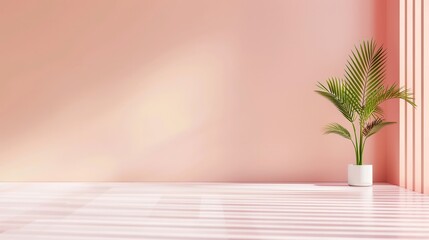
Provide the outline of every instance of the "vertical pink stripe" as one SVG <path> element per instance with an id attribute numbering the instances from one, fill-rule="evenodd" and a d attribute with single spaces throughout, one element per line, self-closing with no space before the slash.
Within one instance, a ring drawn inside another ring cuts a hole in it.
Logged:
<path id="1" fill-rule="evenodd" d="M 406 11 L 403 10 L 406 9 L 406 4 L 405 0 L 400 0 L 399 13 L 399 26 L 400 24 L 399 34 L 400 38 L 399 43 L 399 62 L 399 84 L 402 86 L 406 85 L 406 23 Z M 405 104 L 402 100 L 399 103 L 400 110 L 399 121 L 399 128 L 400 132 L 399 137 L 399 181 L 401 187 L 406 187 L 406 119 Z"/>
<path id="2" fill-rule="evenodd" d="M 415 155 L 416 149 L 416 113 L 414 107 L 412 110 L 412 115 L 413 119 L 412 124 L 412 161 L 413 169 L 412 167 L 413 174 L 412 189 L 416 191 L 416 153 Z M 412 3 L 412 37 L 413 35 L 412 47 L 412 91 L 415 92 L 415 73 L 416 69 L 415 52 L 415 47 L 416 43 L 415 41 L 416 37 L 415 28 L 415 21 L 416 17 L 415 12 L 415 0 L 413 0 Z"/>
<path id="3" fill-rule="evenodd" d="M 421 65 L 422 63 L 421 72 L 421 95 L 422 99 L 421 104 L 422 113 L 421 116 L 422 128 L 421 133 L 422 131 L 421 139 L 422 143 L 421 154 L 422 159 L 421 168 L 421 184 L 422 192 L 425 192 L 425 176 L 424 172 L 425 166 L 425 124 L 424 120 L 425 108 L 424 99 L 425 101 L 424 86 L 425 88 L 424 79 L 424 71 L 425 67 L 424 58 L 424 50 L 425 52 L 424 43 L 424 32 L 425 34 L 424 27 L 424 1 L 422 0 L 421 5 L 421 44 L 422 42 L 421 49 Z"/>
<path id="4" fill-rule="evenodd" d="M 414 65 L 413 72 L 414 78 L 413 76 L 414 85 L 413 91 L 415 94 L 415 101 L 418 107 L 413 109 L 414 127 L 414 140 L 413 138 L 414 144 L 414 190 L 418 192 L 422 192 L 422 184 L 421 186 L 422 179 L 421 175 L 422 163 L 422 154 L 421 156 L 422 143 L 421 139 L 422 133 L 422 124 L 421 117 L 422 113 L 421 102 L 421 82 L 422 84 L 421 75 L 421 54 L 416 54 L 421 52 L 421 44 L 422 46 L 421 37 L 421 11 L 417 11 L 421 8 L 421 0 L 414 0 L 414 8 L 413 27 L 414 37 L 415 43 L 413 49 L 413 59 Z"/>
<path id="5" fill-rule="evenodd" d="M 413 32 L 412 33 L 413 25 L 413 0 L 407 0 L 406 3 L 406 85 L 405 87 L 412 90 L 413 88 Z M 407 176 L 406 181 L 406 185 L 407 189 L 414 189 L 413 181 L 414 177 L 413 170 L 414 172 L 413 155 L 414 149 L 413 144 L 413 140 L 414 136 L 413 129 L 414 122 L 413 117 L 413 108 L 406 104 L 406 141 L 406 172 Z"/>
<path id="6" fill-rule="evenodd" d="M 408 4 L 407 0 L 405 0 L 405 47 L 404 45 L 405 52 L 404 56 L 405 62 L 404 70 L 405 72 L 405 77 L 404 75 L 405 83 L 405 88 L 407 88 L 408 84 L 407 76 L 408 74 L 408 35 L 407 37 L 408 31 L 408 19 L 407 4 Z M 405 186 L 407 189 L 408 185 L 408 156 L 408 125 L 407 110 L 407 106 L 405 103 L 404 108 L 405 112 L 404 113 L 405 119 L 404 124 L 405 122 L 405 131 L 404 135 L 405 141 L 405 169 L 404 167 L 405 175 Z"/>
<path id="7" fill-rule="evenodd" d="M 429 68 L 428 63 L 424 61 L 429 55 L 428 49 L 425 45 L 425 39 L 428 39 L 428 20 L 424 17 L 429 11 L 428 6 L 424 4 L 424 0 L 402 0 L 400 4 L 400 85 L 404 86 L 408 89 L 412 90 L 417 108 L 413 108 L 402 101 L 400 105 L 400 164 L 400 170 L 401 186 L 420 192 L 429 193 L 429 159 L 427 159 L 425 150 L 429 149 L 429 133 L 428 128 L 425 123 L 425 119 L 429 119 L 425 104 L 428 100 L 429 85 L 424 83 L 425 77 L 425 69 Z"/>
<path id="8" fill-rule="evenodd" d="M 423 56 L 422 63 L 424 67 L 422 69 L 422 73 L 423 79 L 422 84 L 423 100 L 422 102 L 423 116 L 422 116 L 425 121 L 423 121 L 424 124 L 423 129 L 423 151 L 424 161 L 422 169 L 423 169 L 423 175 L 424 177 L 423 182 L 424 190 L 423 188 L 424 193 L 429 193 L 429 160 L 427 156 L 427 151 L 429 148 L 429 127 L 424 123 L 428 121 L 429 121 L 429 111 L 427 111 L 427 104 L 425 105 L 429 100 L 429 84 L 424 84 L 424 81 L 427 77 L 427 71 L 424 70 L 429 68 L 429 61 L 426 60 L 429 59 L 429 46 L 423 46 L 422 52 Z M 422 36 L 422 42 L 425 43 L 426 39 L 429 39 L 429 18 L 424 16 L 429 13 L 429 4 L 424 4 L 425 1 L 422 1 L 422 23 L 423 21 L 422 28 L 423 31 Z"/>

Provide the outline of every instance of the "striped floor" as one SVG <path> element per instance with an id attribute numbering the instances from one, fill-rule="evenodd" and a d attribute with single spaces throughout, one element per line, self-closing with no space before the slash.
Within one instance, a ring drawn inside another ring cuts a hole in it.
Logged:
<path id="1" fill-rule="evenodd" d="M 368 188 L 355 188 L 337 184 L 193 184 L 102 183 L 0 183 L 0 240 L 42 240 L 111 240 L 116 239 L 133 240 L 142 239 L 165 240 L 212 240 L 229 239 L 233 240 L 312 239 L 429 239 L 429 197 L 390 185 L 378 185 Z"/>

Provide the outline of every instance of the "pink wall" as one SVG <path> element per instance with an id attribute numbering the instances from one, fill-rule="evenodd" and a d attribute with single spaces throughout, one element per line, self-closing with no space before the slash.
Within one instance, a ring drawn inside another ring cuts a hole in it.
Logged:
<path id="1" fill-rule="evenodd" d="M 346 181 L 346 165 L 354 161 L 352 145 L 339 137 L 322 135 L 322 125 L 342 118 L 332 105 L 313 92 L 316 83 L 334 75 L 341 76 L 350 49 L 362 40 L 373 38 L 382 43 L 385 37 L 386 2 L 375 0 L 335 0 L 205 1 L 199 0 L 171 1 L 94 1 L 11 1 L 1 1 L 0 14 L 0 133 L 0 180 L 75 181 L 256 181 L 269 182 L 292 181 Z M 368 143 L 366 161 L 374 164 L 376 181 L 385 181 L 384 133 Z"/>
<path id="2" fill-rule="evenodd" d="M 386 77 L 387 75 L 387 82 L 391 84 L 395 83 L 399 84 L 399 17 L 399 0 L 386 1 L 386 40 L 385 42 L 386 46 L 389 50 L 389 56 L 387 62 L 388 67 Z M 399 124 L 391 125 L 389 131 L 385 131 L 386 135 L 385 149 L 386 165 L 386 181 L 395 185 L 399 185 L 399 131 Z M 386 119 L 399 123 L 399 100 L 394 100 L 385 104 L 385 113 Z"/>
<path id="3" fill-rule="evenodd" d="M 393 180 L 388 177 L 388 181 L 417 192 L 429 193 L 429 158 L 427 152 L 429 148 L 429 133 L 428 120 L 429 84 L 427 84 L 427 73 L 429 69 L 429 46 L 427 39 L 429 39 L 429 8 L 426 0 L 400 0 L 397 9 L 399 20 L 394 23 L 399 31 L 398 39 L 399 57 L 399 63 L 398 72 L 400 84 L 410 89 L 414 92 L 414 100 L 418 107 L 414 108 L 401 102 L 399 105 L 399 115 L 400 123 L 398 140 L 399 144 L 399 165 L 392 171 L 388 170 L 388 175 L 394 176 Z"/>

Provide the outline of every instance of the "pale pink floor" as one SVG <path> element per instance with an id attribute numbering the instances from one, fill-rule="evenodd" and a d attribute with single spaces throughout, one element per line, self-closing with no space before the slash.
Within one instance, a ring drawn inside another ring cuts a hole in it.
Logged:
<path id="1" fill-rule="evenodd" d="M 377 185 L 371 188 L 354 188 L 339 184 L 222 184 L 188 183 L 166 184 L 131 183 L 1 183 L 0 188 L 0 239 L 35 239 L 75 240 L 92 239 L 173 239 L 180 240 L 203 239 L 258 239 L 262 240 L 279 239 L 429 239 L 429 196 L 408 191 L 392 185 Z"/>

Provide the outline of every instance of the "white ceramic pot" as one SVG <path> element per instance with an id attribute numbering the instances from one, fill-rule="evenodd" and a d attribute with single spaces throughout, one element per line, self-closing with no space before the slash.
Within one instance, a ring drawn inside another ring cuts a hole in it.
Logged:
<path id="1" fill-rule="evenodd" d="M 361 165 L 349 164 L 348 167 L 348 184 L 351 186 L 372 186 L 373 182 L 373 169 L 372 165 Z"/>

